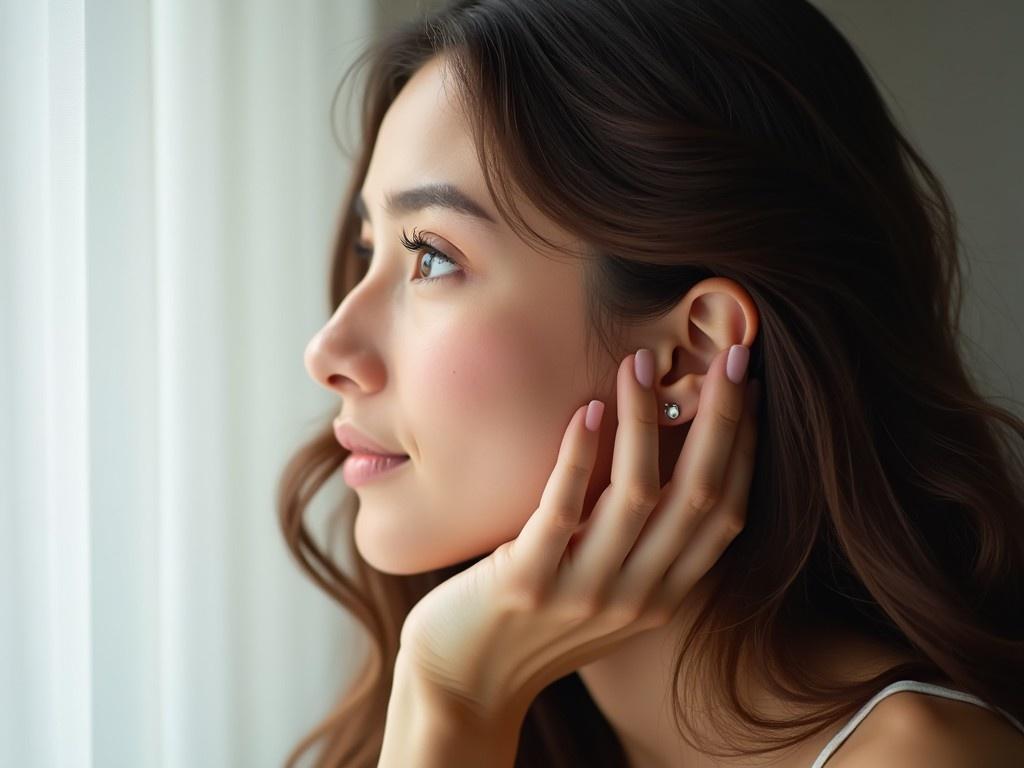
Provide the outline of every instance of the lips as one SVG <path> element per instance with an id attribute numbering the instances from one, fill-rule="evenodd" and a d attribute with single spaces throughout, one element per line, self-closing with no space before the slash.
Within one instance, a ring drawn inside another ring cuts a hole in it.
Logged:
<path id="1" fill-rule="evenodd" d="M 385 457 L 409 457 L 406 454 L 392 450 L 374 440 L 369 436 L 356 428 L 349 423 L 345 424 L 335 421 L 333 425 L 336 438 L 341 445 L 354 453 L 375 455 Z"/>

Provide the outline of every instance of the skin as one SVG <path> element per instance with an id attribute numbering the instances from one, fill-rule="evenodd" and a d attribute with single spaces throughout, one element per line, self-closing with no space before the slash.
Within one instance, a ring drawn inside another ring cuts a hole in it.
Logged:
<path id="1" fill-rule="evenodd" d="M 619 360 L 587 347 L 582 262 L 547 258 L 513 233 L 490 199 L 467 124 L 442 81 L 443 58 L 434 58 L 413 76 L 384 117 L 362 189 L 371 220 L 362 222 L 361 243 L 374 249 L 371 268 L 307 345 L 304 360 L 311 377 L 343 400 L 340 414 L 394 452 L 410 454 L 411 460 L 393 473 L 356 489 L 360 502 L 354 532 L 356 545 L 367 562 L 384 573 L 412 574 L 449 566 L 483 554 L 516 537 L 535 509 L 555 463 L 567 422 L 580 405 L 597 398 L 606 404 L 597 459 L 584 503 L 583 521 L 609 481 L 617 420 L 615 381 Z M 758 330 L 758 310 L 747 292 L 735 281 L 713 277 L 694 286 L 668 315 L 629 330 L 627 345 L 653 350 L 658 403 L 677 402 L 682 414 L 671 422 L 659 408 L 659 466 L 662 483 L 668 482 L 696 410 L 704 376 L 713 358 L 733 344 L 752 345 Z M 676 731 L 670 715 L 670 665 L 674 645 L 715 578 L 713 569 L 687 597 L 694 609 L 680 611 L 678 622 L 639 634 L 579 671 L 584 684 L 623 742 L 634 766 L 742 766 L 766 763 L 744 758 L 714 760 L 694 751 Z M 900 658 L 895 652 L 859 637 L 822 629 L 808 635 L 806 659 L 841 678 L 856 679 Z M 493 226 L 437 207 L 389 219 L 384 207 L 385 194 L 435 180 L 460 187 L 495 218 Z M 788 751 L 773 766 L 807 766 L 836 730 L 838 725 Z M 577 248 L 575 239 L 523 199 L 520 203 L 529 223 L 554 242 Z M 437 257 L 427 268 L 399 242 L 404 230 L 411 236 L 413 227 L 455 263 Z M 745 691 L 771 715 L 783 713 L 754 672 L 744 669 Z M 897 694 L 883 702 L 856 732 L 870 733 L 879 711 L 922 699 L 918 694 Z M 412 282 L 427 275 L 452 275 L 431 283 Z M 852 750 L 845 744 L 830 765 Z M 929 707 L 965 706 L 930 702 Z"/>

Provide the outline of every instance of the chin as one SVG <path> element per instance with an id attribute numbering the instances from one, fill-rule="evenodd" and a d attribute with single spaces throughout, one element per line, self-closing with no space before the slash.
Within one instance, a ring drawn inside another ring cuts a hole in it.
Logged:
<path id="1" fill-rule="evenodd" d="M 362 558 L 375 570 L 384 574 L 399 576 L 407 576 L 425 573 L 444 566 L 422 561 L 420 557 L 414 557 L 423 554 L 414 552 L 414 556 L 409 556 L 396 548 L 389 548 L 385 545 L 367 547 L 359 544 L 357 539 L 356 548 Z"/>
<path id="2" fill-rule="evenodd" d="M 357 514 L 353 532 L 355 547 L 360 556 L 374 569 L 385 574 L 403 576 L 422 574 L 455 566 L 461 571 L 489 555 L 495 547 L 474 553 L 461 552 L 425 545 L 425 537 L 410 529 L 408 525 L 399 525 L 397 529 L 388 529 L 374 524 L 380 522 L 380 518 L 374 519 L 360 510 Z"/>
<path id="3" fill-rule="evenodd" d="M 396 528 L 381 524 L 385 521 L 374 511 L 369 515 L 365 509 L 357 511 L 353 534 L 355 547 L 360 556 L 374 569 L 384 574 L 405 576 L 424 573 L 451 565 L 451 562 L 438 557 L 440 553 L 423 546 L 424 538 L 415 534 L 408 524 L 403 525 L 400 518 L 393 518 L 397 523 Z"/>

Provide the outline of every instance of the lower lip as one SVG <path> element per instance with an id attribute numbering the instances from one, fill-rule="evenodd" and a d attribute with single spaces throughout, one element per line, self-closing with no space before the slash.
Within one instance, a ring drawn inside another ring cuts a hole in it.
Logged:
<path id="1" fill-rule="evenodd" d="M 359 486 L 377 478 L 391 473 L 396 469 L 404 465 L 409 461 L 409 457 L 389 457 L 371 454 L 352 453 L 342 464 L 342 472 L 345 483 L 351 487 Z"/>

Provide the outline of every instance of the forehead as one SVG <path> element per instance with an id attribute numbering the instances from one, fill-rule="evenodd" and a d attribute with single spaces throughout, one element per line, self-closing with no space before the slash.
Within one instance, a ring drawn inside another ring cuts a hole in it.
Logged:
<path id="1" fill-rule="evenodd" d="M 476 153 L 469 125 L 456 104 L 453 81 L 443 82 L 443 59 L 435 56 L 415 73 L 399 93 L 385 115 L 378 132 L 363 188 L 366 201 L 371 210 L 381 206 L 385 192 L 431 182 L 451 183 L 464 190 L 497 218 L 497 213 L 490 199 Z"/>
<path id="2" fill-rule="evenodd" d="M 456 77 L 445 75 L 445 57 L 438 55 L 428 60 L 410 79 L 396 97 L 382 120 L 362 188 L 363 198 L 372 218 L 376 220 L 375 212 L 383 209 L 385 194 L 434 182 L 454 185 L 484 208 L 496 223 L 488 232 L 510 242 L 519 242 L 519 238 L 499 213 L 489 192 L 479 163 L 470 125 L 458 103 Z M 516 197 L 516 205 L 528 225 L 550 241 L 571 248 L 578 248 L 582 243 L 538 210 L 527 196 Z"/>

